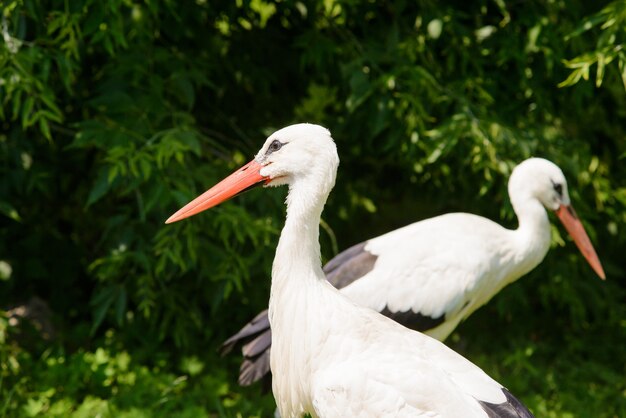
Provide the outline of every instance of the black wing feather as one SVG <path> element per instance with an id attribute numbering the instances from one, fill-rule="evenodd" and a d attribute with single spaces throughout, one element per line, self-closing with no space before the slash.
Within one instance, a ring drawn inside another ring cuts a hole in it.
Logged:
<path id="1" fill-rule="evenodd" d="M 335 288 L 340 289 L 347 286 L 368 273 L 374 268 L 376 261 L 378 257 L 364 249 L 367 243 L 366 242 L 355 245 L 340 253 L 328 262 L 323 268 L 325 274 L 327 279 Z"/>
<path id="2" fill-rule="evenodd" d="M 438 317 L 433 317 L 414 312 L 412 310 L 395 312 L 388 309 L 386 306 L 380 313 L 385 316 L 395 321 L 408 328 L 422 332 L 435 328 L 445 321 L 445 314 L 443 314 Z"/>
<path id="3" fill-rule="evenodd" d="M 254 319 L 247 324 L 237 333 L 226 340 L 222 345 L 220 350 L 223 356 L 224 355 L 230 352 L 234 346 L 240 343 L 245 343 L 245 341 L 255 337 L 263 333 L 270 328 L 268 313 L 267 309 L 258 314 Z"/>
<path id="4" fill-rule="evenodd" d="M 243 346 L 242 351 L 244 359 L 240 367 L 239 382 L 240 386 L 248 386 L 263 378 L 265 388 L 269 388 L 271 383 L 270 366 L 269 360 L 270 356 L 271 338 L 271 331 L 268 327 L 268 329 L 250 342 Z"/>
<path id="5" fill-rule="evenodd" d="M 480 401 L 479 402 L 481 406 L 489 418 L 534 418 L 534 415 L 514 396 L 505 388 L 501 388 L 506 397 L 506 402 L 496 404 Z"/>

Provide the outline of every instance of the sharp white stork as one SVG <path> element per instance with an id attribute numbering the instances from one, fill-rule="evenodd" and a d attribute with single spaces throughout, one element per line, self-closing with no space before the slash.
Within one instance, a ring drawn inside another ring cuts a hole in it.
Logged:
<path id="1" fill-rule="evenodd" d="M 287 127 L 272 134 L 252 161 L 182 208 L 165 222 L 170 223 L 191 216 L 220 203 L 246 189 L 260 183 L 270 186 L 289 185 L 286 221 L 279 240 L 273 265 L 269 311 L 269 320 L 273 331 L 270 363 L 273 374 L 272 386 L 280 415 L 285 418 L 299 417 L 308 412 L 313 418 L 344 417 L 379 418 L 394 417 L 532 417 L 531 413 L 508 391 L 473 364 L 440 342 L 421 333 L 410 330 L 370 309 L 359 306 L 340 293 L 326 281 L 320 262 L 319 223 L 323 206 L 334 184 L 339 161 L 335 145 L 328 130 L 316 125 L 300 124 Z"/>
<path id="2" fill-rule="evenodd" d="M 595 272 L 604 280 L 605 274 L 594 249 L 570 202 L 566 180 L 561 170 L 552 162 L 539 158 L 531 158 L 519 164 L 512 173 L 508 186 L 511 202 L 519 221 L 519 227 L 511 231 L 485 218 L 467 213 L 451 213 L 420 221 L 356 245 L 340 253 L 326 264 L 323 269 L 329 282 L 357 304 L 373 309 L 409 328 L 420 331 L 442 341 L 456 328 L 458 324 L 487 302 L 505 286 L 515 281 L 538 265 L 548 252 L 551 239 L 550 225 L 546 208 L 555 212 Z M 270 325 L 266 309 L 222 345 L 224 354 L 241 342 L 244 358 L 240 371 L 239 382 L 245 387 L 269 374 L 269 353 L 271 345 Z"/>

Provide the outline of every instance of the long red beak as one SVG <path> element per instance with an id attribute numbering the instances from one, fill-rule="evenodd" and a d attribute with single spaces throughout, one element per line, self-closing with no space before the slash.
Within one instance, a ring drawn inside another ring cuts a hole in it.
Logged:
<path id="1" fill-rule="evenodd" d="M 592 245 L 588 236 L 574 209 L 571 205 L 562 205 L 556 210 L 556 214 L 574 240 L 575 243 L 581 252 L 593 269 L 603 281 L 606 277 L 604 271 L 595 250 Z"/>
<path id="2" fill-rule="evenodd" d="M 167 219 L 164 223 L 169 224 L 187 218 L 219 204 L 240 193 L 269 179 L 259 174 L 262 166 L 254 160 L 248 163 L 202 194 L 190 202 Z"/>

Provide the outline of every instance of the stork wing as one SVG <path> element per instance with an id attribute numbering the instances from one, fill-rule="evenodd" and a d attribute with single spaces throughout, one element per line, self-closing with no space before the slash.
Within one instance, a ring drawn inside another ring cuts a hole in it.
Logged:
<path id="1" fill-rule="evenodd" d="M 484 292 L 496 292 L 500 289 L 489 284 L 502 272 L 501 265 L 507 262 L 506 230 L 491 221 L 473 215 L 460 213 L 445 215 L 419 222 L 383 235 L 351 248 L 331 261 L 330 281 L 343 284 L 341 292 L 358 304 L 375 310 L 414 330 L 425 332 L 438 328 L 445 329 L 435 337 L 442 340 L 450 333 L 462 318 L 461 311 L 477 307 L 474 303 L 486 301 Z M 371 265 L 366 272 L 355 264 L 363 264 L 364 259 Z"/>
<path id="2" fill-rule="evenodd" d="M 242 353 L 244 358 L 240 367 L 239 380 L 239 384 L 243 386 L 248 386 L 260 380 L 269 373 L 270 369 L 269 361 L 269 357 L 271 342 L 271 333 L 267 309 L 258 314 L 254 319 L 247 324 L 238 332 L 223 343 L 221 349 L 222 356 L 228 353 L 237 345 L 242 344 Z M 267 381 L 265 386 L 269 387 L 269 381 Z"/>
<path id="3" fill-rule="evenodd" d="M 532 414 L 509 392 L 479 368 L 440 342 L 421 334 L 410 332 L 390 320 L 376 315 L 372 311 L 359 310 L 358 324 L 367 324 L 367 334 L 357 333 L 350 339 L 350 333 L 345 331 L 329 336 L 327 343 L 333 353 L 340 351 L 345 354 L 340 363 L 332 363 L 328 368 L 317 371 L 313 377 L 313 405 L 318 416 L 401 417 L 433 417 L 532 418 Z"/>
<path id="4" fill-rule="evenodd" d="M 313 406 L 318 417 L 351 417 L 372 418 L 399 417 L 397 418 L 438 417 L 429 411 L 416 408 L 408 404 L 406 400 L 392 387 L 386 384 L 362 379 L 355 379 L 353 374 L 343 368 L 339 370 L 335 370 L 327 374 L 321 374 L 315 377 L 313 387 Z"/>
<path id="5" fill-rule="evenodd" d="M 419 334 L 418 338 L 423 340 L 424 345 L 419 349 L 425 358 L 443 368 L 444 372 L 455 385 L 464 393 L 474 399 L 489 418 L 534 418 L 533 414 L 514 396 L 505 388 L 489 376 L 481 369 L 439 341 Z"/>
<path id="6" fill-rule="evenodd" d="M 393 271 L 385 271 L 384 265 L 391 264 L 396 260 L 389 262 L 393 254 L 384 250 L 393 251 L 387 248 L 376 253 L 368 246 L 369 240 L 353 246 L 337 255 L 326 264 L 323 269 L 327 279 L 336 289 L 343 289 L 348 288 L 346 294 L 357 303 L 374 309 L 397 322 L 412 329 L 420 331 L 426 331 L 436 327 L 445 321 L 444 314 L 435 315 L 422 312 L 422 307 L 417 304 L 411 304 L 403 310 L 398 309 L 398 294 L 394 294 L 394 290 L 406 297 L 409 287 L 412 277 L 419 277 L 419 259 L 410 261 L 417 261 L 416 265 L 392 265 Z M 393 287 L 385 289 L 379 288 L 379 283 L 386 287 Z M 384 259 L 377 264 L 380 255 Z M 449 308 L 454 308 L 446 303 Z"/>

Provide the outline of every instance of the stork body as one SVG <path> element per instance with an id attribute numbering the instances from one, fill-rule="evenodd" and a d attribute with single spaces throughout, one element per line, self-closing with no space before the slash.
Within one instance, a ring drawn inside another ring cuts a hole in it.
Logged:
<path id="1" fill-rule="evenodd" d="M 318 227 L 322 207 L 299 211 L 290 205 L 285 226 L 281 234 L 272 271 L 272 282 L 269 309 L 269 320 L 273 331 L 270 361 L 273 378 L 272 385 L 281 417 L 300 417 L 306 412 L 315 417 L 413 417 L 430 416 L 453 417 L 488 417 L 483 405 L 507 404 L 508 400 L 502 387 L 478 368 L 439 342 L 407 329 L 369 309 L 357 305 L 341 294 L 326 281 L 319 262 Z"/>
<path id="2" fill-rule="evenodd" d="M 464 213 L 451 213 L 416 223 L 376 238 L 368 242 L 364 250 L 377 256 L 376 271 L 361 277 L 342 289 L 343 293 L 358 304 L 386 313 L 389 317 L 442 341 L 453 331 L 460 322 L 486 303 L 505 286 L 516 280 L 539 264 L 549 249 L 550 232 L 547 214 L 543 209 L 543 216 L 528 223 L 518 230 L 509 230 L 483 217 Z M 398 245 L 405 241 L 410 245 Z"/>
<path id="3" fill-rule="evenodd" d="M 412 331 L 372 310 L 357 305 L 328 283 L 320 265 L 319 222 L 324 203 L 334 184 L 338 160 L 334 143 L 327 130 L 319 126 L 303 124 L 285 128 L 271 135 L 253 161 L 190 203 L 168 219 L 168 223 L 185 218 L 219 203 L 256 183 L 263 182 L 269 185 L 288 184 L 287 217 L 278 245 L 272 271 L 271 295 L 269 305 L 269 320 L 274 333 L 270 361 L 274 378 L 272 386 L 280 415 L 285 418 L 299 417 L 306 413 L 316 418 L 327 418 L 355 416 L 366 418 L 417 417 L 532 417 L 531 413 L 503 387 L 470 362 L 441 343 L 418 332 Z"/>
<path id="4" fill-rule="evenodd" d="M 325 265 L 324 272 L 328 281 L 356 304 L 370 308 L 408 327 L 422 332 L 442 341 L 465 319 L 505 287 L 533 269 L 543 260 L 549 249 L 551 236 L 549 219 L 546 209 L 555 210 L 598 275 L 604 279 L 604 273 L 595 253 L 571 206 L 565 178 L 559 167 L 544 159 L 532 158 L 521 163 L 514 171 L 509 182 L 509 194 L 519 222 L 518 229 L 509 230 L 486 218 L 466 213 L 451 213 L 420 221 L 356 245 L 339 254 Z M 239 380 L 242 385 L 248 385 L 260 379 L 269 372 L 269 352 L 272 340 L 267 311 L 263 311 L 239 332 L 224 343 L 225 352 L 242 341 L 244 358 L 241 368 Z"/>

